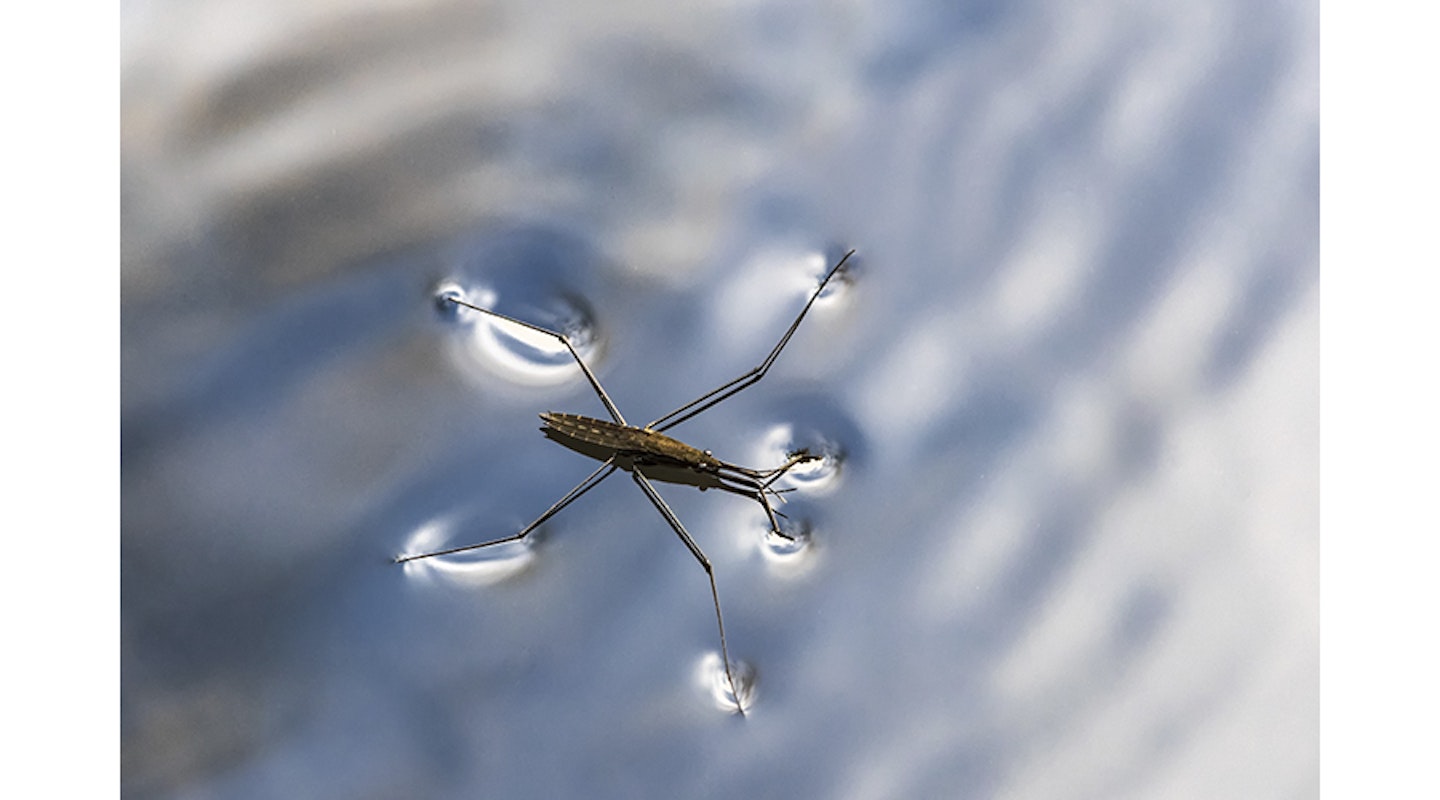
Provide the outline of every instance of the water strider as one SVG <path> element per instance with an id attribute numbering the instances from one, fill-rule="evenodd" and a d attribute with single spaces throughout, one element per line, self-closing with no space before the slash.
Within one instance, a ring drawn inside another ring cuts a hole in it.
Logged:
<path id="1" fill-rule="evenodd" d="M 744 715 L 744 699 L 732 670 L 713 568 L 708 558 L 652 484 L 652 480 L 686 484 L 705 490 L 712 488 L 753 499 L 762 505 L 774 535 L 791 540 L 781 529 L 769 496 L 780 494 L 772 485 L 794 466 L 821 458 L 804 450 L 791 454 L 783 464 L 763 471 L 725 462 L 711 454 L 666 435 L 662 432 L 692 418 L 761 380 L 799 327 L 809 309 L 855 251 L 849 251 L 830 269 L 768 356 L 758 366 L 643 426 L 629 425 L 567 336 L 448 296 L 444 300 L 557 339 L 574 358 L 612 419 L 608 420 L 552 411 L 540 414 L 543 435 L 602 464 L 533 521 L 511 536 L 475 544 L 394 558 L 397 564 L 522 540 L 549 519 L 618 470 L 626 470 L 707 573 L 712 594 L 726 679 L 737 710 Z"/>

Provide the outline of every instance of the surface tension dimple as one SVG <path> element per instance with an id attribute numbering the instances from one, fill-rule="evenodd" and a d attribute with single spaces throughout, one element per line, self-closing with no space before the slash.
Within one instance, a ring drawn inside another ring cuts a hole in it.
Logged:
<path id="1" fill-rule="evenodd" d="M 442 317 L 464 327 L 470 335 L 460 338 L 457 350 L 458 361 L 466 372 L 498 374 L 513 383 L 525 386 L 555 386 L 580 377 L 571 353 L 555 336 L 482 314 L 469 313 L 465 305 L 493 308 L 502 304 L 502 299 L 494 289 L 484 287 L 464 288 L 452 281 L 438 286 L 434 294 L 437 311 Z M 584 303 L 575 297 L 555 296 L 538 309 L 526 309 L 527 316 L 539 320 L 542 327 L 565 335 L 580 357 L 591 363 L 598 359 L 601 341 L 594 318 Z"/>

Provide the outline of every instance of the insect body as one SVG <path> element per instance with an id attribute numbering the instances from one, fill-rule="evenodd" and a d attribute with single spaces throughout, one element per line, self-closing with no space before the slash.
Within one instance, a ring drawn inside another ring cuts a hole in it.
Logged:
<path id="1" fill-rule="evenodd" d="M 744 714 L 744 696 L 735 680 L 731 665 L 713 568 L 709 560 L 655 488 L 652 480 L 719 490 L 756 500 L 765 510 L 773 535 L 791 540 L 780 528 L 770 497 L 780 495 L 771 485 L 794 466 L 820 458 L 803 450 L 790 455 L 783 464 L 768 470 L 753 469 L 719 460 L 709 451 L 696 448 L 662 433 L 758 382 L 773 364 L 823 290 L 855 251 L 851 250 L 831 268 L 769 355 L 758 366 L 642 427 L 629 425 L 567 336 L 449 296 L 447 301 L 555 338 L 569 351 L 612 418 L 608 420 L 560 412 L 541 413 L 542 431 L 549 439 L 603 463 L 531 523 L 512 535 L 486 542 L 396 558 L 398 564 L 521 540 L 617 470 L 626 470 L 707 573 L 714 603 L 725 675 L 738 712 Z"/>
<path id="2" fill-rule="evenodd" d="M 701 472 L 716 472 L 722 463 L 709 453 L 655 431 L 574 414 L 547 412 L 540 415 L 545 424 L 541 430 L 548 436 L 589 455 L 584 446 L 603 451 L 610 451 L 628 458 L 652 458 Z M 573 440 L 573 445 L 562 440 Z"/>

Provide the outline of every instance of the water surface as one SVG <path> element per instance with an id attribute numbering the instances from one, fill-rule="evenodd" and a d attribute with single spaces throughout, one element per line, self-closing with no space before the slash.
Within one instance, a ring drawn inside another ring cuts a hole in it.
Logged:
<path id="1" fill-rule="evenodd" d="M 1304 797 L 1317 792 L 1317 33 L 1312 5 L 1159 2 L 608 4 L 162 2 L 123 9 L 122 741 L 125 794 L 138 797 Z M 754 672 L 754 703 L 744 719 L 719 709 L 714 614 L 704 572 L 631 481 L 615 475 L 518 546 L 415 568 L 389 563 L 400 552 L 504 536 L 530 521 L 595 467 L 537 433 L 541 410 L 604 415 L 593 391 L 554 344 L 436 303 L 446 292 L 573 335 L 627 420 L 647 422 L 754 366 L 774 344 L 828 265 L 855 246 L 855 267 L 818 304 L 764 381 L 670 432 L 731 461 L 766 467 L 803 445 L 831 458 L 787 480 L 786 524 L 805 536 L 801 549 L 776 545 L 756 502 L 683 486 L 659 487 L 714 564 L 732 656 Z"/>

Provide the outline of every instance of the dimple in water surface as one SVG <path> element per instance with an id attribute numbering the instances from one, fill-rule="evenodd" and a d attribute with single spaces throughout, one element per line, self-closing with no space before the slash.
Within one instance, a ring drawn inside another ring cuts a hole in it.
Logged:
<path id="1" fill-rule="evenodd" d="M 475 364 L 503 375 L 514 383 L 527 386 L 554 386 L 569 380 L 573 374 L 572 348 L 579 357 L 592 362 L 598 353 L 600 340 L 591 314 L 579 303 L 566 298 L 557 298 L 547 305 L 542 315 L 547 320 L 548 328 L 513 324 L 509 318 L 492 313 L 475 315 L 472 309 L 492 307 L 498 297 L 493 290 L 482 288 L 467 290 L 455 283 L 445 283 L 435 289 L 435 301 L 439 312 L 465 324 L 469 335 L 462 340 L 466 363 Z M 565 337 L 568 347 L 556 337 L 557 333 Z"/>

